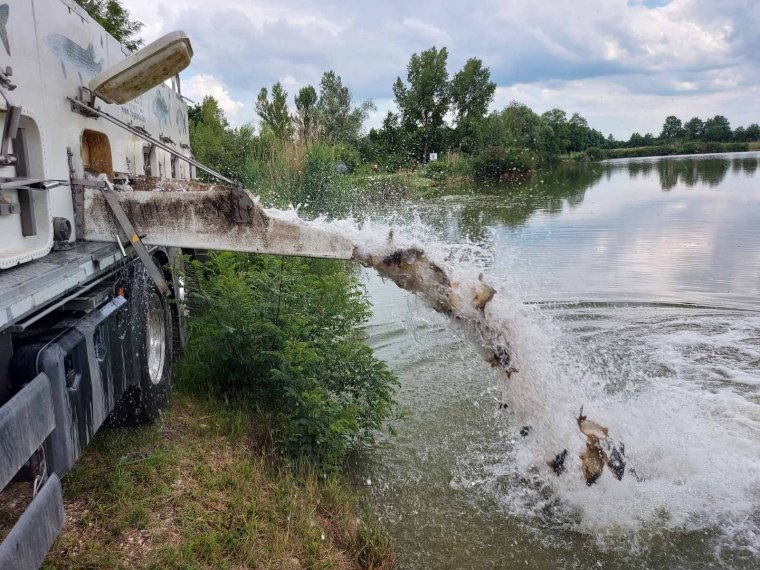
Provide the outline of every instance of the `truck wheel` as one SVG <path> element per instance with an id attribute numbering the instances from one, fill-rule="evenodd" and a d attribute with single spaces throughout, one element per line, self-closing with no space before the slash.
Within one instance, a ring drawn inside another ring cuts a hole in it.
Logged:
<path id="1" fill-rule="evenodd" d="M 161 295 L 152 283 L 149 289 L 146 309 L 143 313 L 144 350 L 141 368 L 140 395 L 136 418 L 136 423 L 141 425 L 152 423 L 158 419 L 168 403 L 173 353 L 174 316 L 169 299 Z"/>

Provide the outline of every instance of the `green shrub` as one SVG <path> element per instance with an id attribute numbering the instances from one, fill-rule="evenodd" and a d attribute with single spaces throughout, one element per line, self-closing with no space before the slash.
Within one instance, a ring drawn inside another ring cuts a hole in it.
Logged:
<path id="1" fill-rule="evenodd" d="M 308 148 L 305 158 L 303 173 L 300 185 L 295 189 L 291 202 L 295 205 L 301 205 L 301 213 L 307 216 L 326 215 L 333 217 L 341 217 L 347 215 L 351 209 L 354 197 L 351 191 L 349 182 L 337 169 L 337 164 L 332 149 L 319 144 L 314 144 Z"/>
<path id="2" fill-rule="evenodd" d="M 294 457 L 304 457 L 323 466 L 337 466 L 352 446 L 370 441 L 395 408 L 393 397 L 397 381 L 385 364 L 374 357 L 371 349 L 362 342 L 361 326 L 370 315 L 370 309 L 356 276 L 341 262 L 244 254 L 221 253 L 211 255 L 206 263 L 192 262 L 186 271 L 191 306 L 199 307 L 191 313 L 188 323 L 188 344 L 176 374 L 178 386 L 193 392 L 238 399 L 249 398 L 270 421 L 273 441 L 279 449 Z"/>
<path id="3" fill-rule="evenodd" d="M 457 160 L 455 161 L 450 169 L 451 174 L 455 176 L 461 176 L 465 177 L 474 175 L 473 159 L 468 155 L 460 154 Z"/>
<path id="4" fill-rule="evenodd" d="M 512 174 L 523 174 L 529 172 L 535 168 L 535 161 L 527 150 L 513 148 L 495 147 L 489 147 L 473 158 L 472 163 L 474 177 L 479 180 L 497 180 Z"/>
<path id="5" fill-rule="evenodd" d="M 449 175 L 449 167 L 444 161 L 433 161 L 425 165 L 421 170 L 421 174 L 426 178 L 437 181 L 442 181 Z"/>
<path id="6" fill-rule="evenodd" d="M 586 150 L 586 155 L 589 160 L 593 161 L 597 161 L 606 158 L 606 154 L 605 151 L 597 147 L 591 147 Z"/>
<path id="7" fill-rule="evenodd" d="M 361 163 L 361 156 L 358 150 L 353 146 L 346 144 L 340 144 L 333 147 L 336 163 L 341 162 L 346 165 L 349 173 L 354 173 Z"/>

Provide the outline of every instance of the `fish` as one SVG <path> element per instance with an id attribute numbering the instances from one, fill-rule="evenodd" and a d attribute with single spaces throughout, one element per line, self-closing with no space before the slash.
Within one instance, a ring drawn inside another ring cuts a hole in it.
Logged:
<path id="1" fill-rule="evenodd" d="M 556 455 L 554 459 L 546 463 L 558 477 L 560 475 L 565 471 L 565 463 L 569 450 L 565 449 Z"/>
<path id="2" fill-rule="evenodd" d="M 161 90 L 158 90 L 152 104 L 153 114 L 156 116 L 160 123 L 164 123 L 168 125 L 171 125 L 169 104 L 163 95 Z"/>
<path id="3" fill-rule="evenodd" d="M 392 276 L 393 280 L 402 288 L 416 292 L 424 292 L 432 302 L 434 309 L 448 315 L 457 309 L 457 298 L 450 294 L 452 284 L 446 272 L 438 265 L 427 258 L 425 252 L 419 248 L 412 247 L 403 249 L 397 249 L 383 258 L 380 267 L 385 275 Z"/>
<path id="4" fill-rule="evenodd" d="M 0 38 L 8 56 L 11 56 L 10 46 L 7 31 L 7 24 L 9 16 L 9 4 L 2 4 L 0 7 Z"/>
<path id="5" fill-rule="evenodd" d="M 601 475 L 605 466 L 606 458 L 604 451 L 599 446 L 598 441 L 590 438 L 586 443 L 586 451 L 580 455 L 582 466 L 582 472 L 587 486 L 591 486 Z"/>
<path id="6" fill-rule="evenodd" d="M 496 290 L 485 282 L 482 272 L 479 276 L 478 281 L 473 298 L 474 305 L 479 311 L 484 312 L 487 304 L 495 297 Z"/>
<path id="7" fill-rule="evenodd" d="M 605 465 L 617 480 L 622 480 L 625 473 L 626 462 L 625 457 L 625 447 L 622 441 L 617 443 L 609 436 L 609 429 L 587 418 L 583 413 L 583 407 L 581 407 L 579 415 L 576 419 L 579 429 L 587 438 L 585 453 L 580 455 L 582 462 L 582 471 L 587 485 L 591 485 L 600 477 Z"/>
<path id="8" fill-rule="evenodd" d="M 606 453 L 606 464 L 609 470 L 610 470 L 617 480 L 622 480 L 625 473 L 625 469 L 626 465 L 624 451 L 625 453 L 624 444 L 622 443 L 612 447 L 611 451 Z"/>
<path id="9" fill-rule="evenodd" d="M 105 59 L 95 60 L 95 50 L 91 41 L 85 49 L 69 38 L 60 34 L 50 34 L 45 38 L 44 42 L 50 50 L 61 62 L 64 78 L 67 78 L 67 64 L 77 70 L 79 74 L 80 84 L 84 84 L 82 73 L 89 79 L 100 73 L 103 69 Z"/>
<path id="10" fill-rule="evenodd" d="M 603 439 L 607 439 L 608 435 L 608 429 L 593 421 L 588 419 L 583 413 L 583 407 L 581 407 L 579 415 L 577 419 L 578 426 L 581 432 L 589 438 Z"/>

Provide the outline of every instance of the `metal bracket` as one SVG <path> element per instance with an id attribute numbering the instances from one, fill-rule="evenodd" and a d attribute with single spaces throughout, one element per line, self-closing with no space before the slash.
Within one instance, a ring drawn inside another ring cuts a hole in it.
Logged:
<path id="1" fill-rule="evenodd" d="M 170 296 L 170 290 L 161 271 L 156 265 L 152 257 L 143 243 L 121 205 L 116 194 L 113 184 L 109 180 L 104 180 L 102 184 L 101 190 L 108 205 L 112 211 L 121 230 L 125 237 L 132 245 L 134 249 L 142 261 L 149 275 L 162 295 L 166 296 Z"/>
<path id="2" fill-rule="evenodd" d="M 86 87 L 80 85 L 79 90 L 79 95 L 74 101 L 73 99 L 71 107 L 72 112 L 78 113 L 86 117 L 98 119 L 99 115 L 95 106 L 95 96 L 93 92 Z M 75 100 L 79 105 L 72 104 Z"/>

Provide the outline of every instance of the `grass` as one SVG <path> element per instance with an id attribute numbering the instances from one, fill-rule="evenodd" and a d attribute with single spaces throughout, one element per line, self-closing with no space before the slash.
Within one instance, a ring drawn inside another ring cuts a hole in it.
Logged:
<path id="1" fill-rule="evenodd" d="M 341 478 L 320 476 L 311 469 L 287 464 L 272 457 L 263 442 L 261 426 L 243 409 L 181 396 L 175 398 L 160 426 L 113 430 L 98 434 L 72 472 L 64 480 L 65 527 L 48 556 L 43 568 L 254 568 L 268 569 L 395 568 L 395 558 L 386 535 L 365 517 L 357 516 L 356 496 Z"/>

